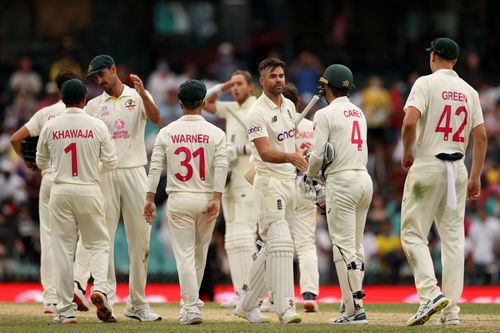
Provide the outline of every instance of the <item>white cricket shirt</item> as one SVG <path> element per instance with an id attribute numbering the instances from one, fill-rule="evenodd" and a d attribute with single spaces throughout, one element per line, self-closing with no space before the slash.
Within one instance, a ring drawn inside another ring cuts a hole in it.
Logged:
<path id="1" fill-rule="evenodd" d="M 368 158 L 367 139 L 367 128 L 365 116 L 362 110 L 350 102 L 346 96 L 336 98 L 326 107 L 317 111 L 314 117 L 314 130 L 313 141 L 309 161 L 308 174 L 316 176 L 321 169 L 323 163 L 325 142 L 329 142 L 333 145 L 335 153 L 335 157 L 333 161 L 326 169 L 325 175 L 332 174 L 340 171 L 349 170 L 366 170 Z"/>
<path id="2" fill-rule="evenodd" d="M 248 113 L 248 136 L 250 141 L 262 137 L 268 137 L 269 144 L 269 148 L 286 153 L 293 153 L 296 151 L 295 142 L 294 125 L 295 113 L 296 113 L 295 106 L 291 101 L 282 96 L 283 103 L 279 107 L 263 93 L 252 106 Z M 254 161 L 257 174 L 285 178 L 295 178 L 296 174 L 296 168 L 290 163 L 283 163 L 279 164 L 264 162 L 261 158 L 255 146 L 256 145 L 252 145 L 252 153 L 254 157 Z"/>
<path id="3" fill-rule="evenodd" d="M 85 109 L 88 114 L 104 121 L 108 128 L 112 138 L 115 142 L 118 159 L 118 163 L 117 168 L 128 168 L 146 165 L 147 160 L 144 137 L 144 132 L 147 119 L 144 105 L 142 99 L 136 90 L 124 84 L 124 88 L 120 97 L 116 98 L 111 96 L 105 92 L 93 99 L 89 101 Z M 150 92 L 146 92 L 150 98 L 151 98 Z"/>
<path id="4" fill-rule="evenodd" d="M 421 116 L 417 123 L 416 134 L 416 157 L 427 157 L 434 156 L 440 153 L 448 153 L 461 152 L 464 156 L 469 139 L 470 131 L 478 125 L 484 123 L 482 111 L 479 100 L 478 93 L 452 70 L 441 69 L 429 75 L 418 78 L 412 88 L 404 108 L 405 112 L 410 105 L 420 110 Z"/>
<path id="5" fill-rule="evenodd" d="M 152 153 L 147 183 L 147 191 L 155 194 L 161 173 L 166 163 L 167 169 L 167 183 L 166 192 L 169 194 L 173 192 L 189 192 L 202 193 L 223 192 L 228 170 L 228 166 L 225 134 L 221 129 L 211 124 L 199 115 L 185 115 L 161 129 L 156 138 Z"/>

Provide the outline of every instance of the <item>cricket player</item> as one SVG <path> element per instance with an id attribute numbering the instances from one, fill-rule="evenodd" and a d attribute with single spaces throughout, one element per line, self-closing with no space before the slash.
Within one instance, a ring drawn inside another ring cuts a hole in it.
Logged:
<path id="1" fill-rule="evenodd" d="M 121 213 L 123 217 L 129 250 L 130 265 L 129 274 L 129 289 L 130 293 L 124 312 L 125 316 L 142 321 L 152 321 L 161 320 L 160 316 L 151 310 L 145 296 L 145 287 L 147 279 L 147 271 L 150 252 L 150 226 L 143 223 L 142 211 L 144 204 L 147 177 L 144 166 L 147 162 L 144 138 L 144 132 L 147 118 L 155 124 L 160 121 L 160 113 L 150 94 L 146 91 L 140 78 L 134 74 L 130 75 L 134 88 L 124 85 L 117 76 L 117 70 L 113 58 L 108 55 L 98 55 L 92 59 L 88 67 L 87 78 L 92 80 L 104 90 L 103 94 L 89 101 L 85 109 L 88 114 L 104 121 L 116 145 L 118 158 L 118 164 L 116 169 L 103 174 L 101 185 L 106 199 L 106 219 L 112 244 L 114 244 L 114 238 Z M 116 280 L 114 264 L 114 247 L 111 247 L 108 275 L 108 283 L 111 290 L 109 297 L 111 304 L 115 302 L 116 288 Z"/>
<path id="2" fill-rule="evenodd" d="M 464 220 L 466 199 L 476 200 L 480 192 L 480 177 L 486 152 L 487 140 L 483 117 L 478 94 L 472 87 L 459 77 L 453 69 L 459 55 L 459 45 L 449 38 L 438 38 L 432 41 L 429 48 L 429 63 L 432 74 L 421 77 L 414 83 L 404 109 L 405 113 L 402 128 L 403 152 L 401 163 L 404 170 L 409 170 L 404 187 L 401 216 L 401 239 L 403 248 L 413 273 L 420 302 L 418 312 L 407 321 L 408 326 L 424 324 L 432 314 L 442 310 L 438 323 L 458 326 L 460 309 L 457 303 L 463 291 L 464 261 Z M 442 280 L 442 293 L 437 284 L 433 263 L 428 246 L 428 234 L 434 220 L 441 240 Z M 463 160 L 471 134 L 473 138 L 472 163 L 469 178 Z M 416 151 L 414 156 L 413 146 L 416 141 Z"/>
<path id="3" fill-rule="evenodd" d="M 263 93 L 252 106 L 248 112 L 248 130 L 249 140 L 254 143 L 252 150 L 255 161 L 256 174 L 253 184 L 257 208 L 259 232 L 265 244 L 255 257 L 249 276 L 249 284 L 244 286 L 242 294 L 234 312 L 235 315 L 256 323 L 270 321 L 259 311 L 259 305 L 269 288 L 273 294 L 276 313 L 282 323 L 298 323 L 302 319 L 296 312 L 293 279 L 293 260 L 294 248 L 289 224 L 293 224 L 296 205 L 296 168 L 304 172 L 307 168 L 307 162 L 302 151 L 296 151 L 294 130 L 295 106 L 291 101 L 283 97 L 282 93 L 285 83 L 284 62 L 275 58 L 268 58 L 259 63 L 260 83 L 263 88 Z"/>
<path id="4" fill-rule="evenodd" d="M 317 111 L 314 117 L 314 132 L 307 174 L 312 177 L 317 177 L 321 172 L 326 179 L 326 210 L 328 227 L 332 243 L 333 257 L 341 289 L 344 308 L 339 318 L 331 318 L 330 324 L 366 324 L 367 320 L 362 300 L 365 294 L 362 288 L 364 273 L 364 251 L 362 242 L 367 213 L 371 202 L 373 190 L 372 181 L 366 168 L 368 158 L 367 143 L 367 128 L 365 116 L 362 110 L 350 102 L 348 97 L 353 88 L 353 75 L 348 67 L 335 63 L 327 68 L 320 79 L 320 94 L 324 94 L 328 106 Z M 335 155 L 333 162 L 325 165 L 325 147 L 332 145 Z"/>
<path id="5" fill-rule="evenodd" d="M 51 234 L 51 229 L 49 221 L 49 205 L 50 191 L 52 184 L 50 167 L 41 170 L 42 177 L 39 194 L 40 241 L 41 252 L 40 271 L 40 278 L 43 289 L 43 305 L 45 314 L 53 314 L 57 304 L 57 299 L 54 267 L 55 267 Z M 28 157 L 22 150 L 22 143 L 24 139 L 38 137 L 45 123 L 66 111 L 66 107 L 61 99 L 56 103 L 39 110 L 31 117 L 29 121 L 14 133 L 11 138 L 11 143 L 17 154 L 25 159 L 26 165 L 30 168 L 37 168 L 34 160 L 35 156 Z M 60 93 L 63 83 L 71 79 L 79 79 L 78 75 L 72 72 L 65 71 L 58 74 L 55 80 Z M 88 304 L 86 302 L 79 305 L 79 310 L 88 310 Z"/>
<path id="6" fill-rule="evenodd" d="M 151 159 L 147 185 L 146 201 L 144 207 L 144 216 L 150 225 L 156 214 L 154 199 L 161 172 L 166 164 L 167 168 L 167 184 L 166 191 L 168 195 L 167 210 L 168 222 L 172 245 L 177 265 L 181 292 L 180 324 L 189 325 L 202 323 L 201 308 L 204 304 L 199 298 L 199 290 L 202 281 L 208 250 L 220 204 L 228 170 L 228 166 L 225 135 L 223 131 L 205 120 L 201 115 L 203 105 L 207 87 L 199 80 L 189 80 L 180 85 L 178 95 L 183 112 L 183 116 L 160 130 L 155 142 Z"/>
<path id="7" fill-rule="evenodd" d="M 316 195 L 316 190 L 308 191 L 314 193 L 304 193 L 304 187 L 300 185 L 297 191 L 297 208 L 295 214 L 295 222 L 292 229 L 292 235 L 299 263 L 300 279 L 300 287 L 304 302 L 304 312 L 318 312 L 318 306 L 316 298 L 319 292 L 319 278 L 318 259 L 316 245 L 316 219 L 317 207 L 315 203 Z M 309 150 L 312 144 L 313 132 L 313 122 L 305 118 L 300 121 L 297 127 L 297 131 L 295 135 L 296 141 L 296 146 L 300 149 Z M 300 102 L 299 92 L 293 83 L 289 83 L 285 85 L 283 92 L 284 97 L 292 101 L 297 109 Z"/>
<path id="8" fill-rule="evenodd" d="M 251 75 L 248 71 L 239 70 L 234 72 L 230 80 L 223 84 L 219 84 L 209 90 L 203 109 L 226 119 L 226 133 L 228 140 L 228 154 L 231 171 L 229 181 L 226 185 L 222 200 L 222 204 L 225 223 L 225 249 L 227 254 L 231 276 L 236 296 L 237 297 L 221 305 L 227 308 L 234 308 L 238 302 L 242 286 L 248 283 L 248 276 L 253 262 L 252 257 L 256 250 L 255 244 L 257 221 L 255 201 L 252 187 L 243 176 L 250 166 L 251 147 L 248 140 L 247 129 L 247 117 L 249 108 L 255 103 L 256 99 L 252 94 L 254 88 Z M 217 97 L 221 94 L 230 90 L 234 101 L 230 102 L 217 101 Z"/>
<path id="9" fill-rule="evenodd" d="M 56 287 L 58 299 L 54 321 L 58 323 L 76 323 L 75 311 L 73 305 L 73 263 L 78 235 L 80 231 L 83 245 L 91 254 L 91 271 L 94 281 L 91 296 L 92 303 L 96 306 L 98 319 L 105 322 L 110 321 L 112 314 L 112 309 L 107 299 L 108 287 L 106 282 L 111 244 L 104 217 L 104 198 L 99 184 L 100 178 L 100 168 L 113 169 L 117 164 L 116 148 L 103 122 L 87 115 L 83 110 L 86 100 L 87 88 L 79 79 L 71 79 L 62 85 L 61 96 L 66 108 L 64 112 L 46 124 L 42 129 L 37 147 L 36 164 L 43 170 L 50 167 L 53 183 L 50 193 L 49 212 L 52 235 L 54 267 L 56 274 Z"/>

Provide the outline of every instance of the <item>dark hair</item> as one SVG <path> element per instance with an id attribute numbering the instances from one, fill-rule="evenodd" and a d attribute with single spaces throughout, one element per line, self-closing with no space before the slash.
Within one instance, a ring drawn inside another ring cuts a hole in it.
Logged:
<path id="1" fill-rule="evenodd" d="M 277 58 L 272 57 L 264 59 L 260 62 L 258 67 L 259 73 L 261 76 L 263 72 L 263 71 L 269 68 L 273 70 L 277 67 L 285 68 L 285 62 Z"/>
<path id="2" fill-rule="evenodd" d="M 204 100 L 205 99 L 198 100 L 180 99 L 180 101 L 184 106 L 186 108 L 190 110 L 193 110 L 197 108 L 203 104 Z"/>
<path id="3" fill-rule="evenodd" d="M 55 80 L 58 90 L 61 91 L 62 85 L 67 81 L 73 79 L 77 79 L 81 80 L 81 78 L 79 75 L 72 71 L 62 71 L 56 76 Z"/>
<path id="4" fill-rule="evenodd" d="M 237 75 L 242 75 L 244 77 L 248 84 L 251 84 L 252 82 L 252 76 L 250 72 L 246 70 L 235 70 L 237 71 L 233 72 L 232 76 Z"/>
<path id="5" fill-rule="evenodd" d="M 292 83 L 287 83 L 284 87 L 282 93 L 284 96 L 286 98 L 290 100 L 291 100 L 296 106 L 299 101 L 300 97 L 299 98 L 299 93 L 297 87 Z"/>
<path id="6" fill-rule="evenodd" d="M 349 94 L 349 88 L 337 88 L 330 85 L 327 86 L 331 89 L 332 93 L 335 97 L 339 97 L 348 96 Z"/>

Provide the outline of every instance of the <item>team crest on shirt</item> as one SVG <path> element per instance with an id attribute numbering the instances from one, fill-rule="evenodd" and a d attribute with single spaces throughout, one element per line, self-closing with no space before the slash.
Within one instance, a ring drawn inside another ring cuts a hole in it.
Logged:
<path id="1" fill-rule="evenodd" d="M 136 105 L 135 101 L 132 99 L 130 98 L 125 102 L 125 106 L 129 111 L 133 111 L 135 109 Z"/>
<path id="2" fill-rule="evenodd" d="M 278 121 L 277 117 L 278 116 L 274 115 L 271 120 L 272 123 L 274 123 Z"/>
<path id="3" fill-rule="evenodd" d="M 102 106 L 100 110 L 100 117 L 110 116 L 109 115 L 109 109 L 108 111 L 107 106 Z"/>
<path id="4" fill-rule="evenodd" d="M 52 119 L 55 118 L 55 115 L 49 115 L 47 119 L 47 121 Z"/>

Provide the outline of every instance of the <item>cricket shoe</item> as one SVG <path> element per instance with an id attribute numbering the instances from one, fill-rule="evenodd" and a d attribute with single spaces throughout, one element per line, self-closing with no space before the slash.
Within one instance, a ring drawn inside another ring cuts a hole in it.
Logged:
<path id="1" fill-rule="evenodd" d="M 43 313 L 46 314 L 53 314 L 55 313 L 57 304 L 55 303 L 44 303 L 43 306 Z"/>
<path id="2" fill-rule="evenodd" d="M 446 314 L 446 315 L 442 313 L 438 319 L 437 322 L 437 324 L 444 325 L 459 325 L 460 323 L 460 321 L 457 314 Z"/>
<path id="3" fill-rule="evenodd" d="M 334 325 L 341 324 L 368 324 L 368 322 L 364 308 L 364 307 L 360 306 L 356 306 L 354 314 L 350 316 L 345 313 L 346 312 L 341 313 L 340 317 L 338 318 L 334 318 L 330 319 L 329 323 Z"/>
<path id="4" fill-rule="evenodd" d="M 299 323 L 301 322 L 301 318 L 299 314 L 295 313 L 297 312 L 291 308 L 288 308 L 280 317 L 280 321 L 285 324 L 295 323 Z"/>
<path id="5" fill-rule="evenodd" d="M 449 301 L 443 294 L 439 294 L 436 298 L 427 300 L 427 302 L 421 304 L 416 314 L 411 317 L 407 322 L 407 326 L 411 326 L 422 325 L 429 320 L 432 315 L 437 312 L 442 310 L 448 305 Z"/>
<path id="6" fill-rule="evenodd" d="M 58 315 L 58 314 L 54 316 L 53 321 L 54 323 L 63 324 L 76 324 L 77 322 L 77 320 L 75 316 L 68 316 Z"/>
<path id="7" fill-rule="evenodd" d="M 127 304 L 124 311 L 124 315 L 130 318 L 136 319 L 143 322 L 159 321 L 162 319 L 160 315 L 156 313 L 149 308 L 139 309 L 134 309 L 131 305 Z"/>
<path id="8" fill-rule="evenodd" d="M 89 309 L 89 304 L 86 298 L 85 293 L 85 292 L 81 286 L 76 280 L 74 283 L 74 294 L 73 301 L 76 305 L 76 310 L 85 312 L 90 310 Z"/>
<path id="9" fill-rule="evenodd" d="M 245 319 L 251 323 L 265 323 L 270 322 L 269 318 L 265 316 L 263 316 L 258 306 L 249 311 L 245 311 L 243 308 L 243 304 L 245 300 L 247 295 L 247 291 L 245 289 L 240 296 L 240 299 L 233 312 L 234 314 L 235 315 L 241 318 Z"/>
<path id="10" fill-rule="evenodd" d="M 220 304 L 221 307 L 223 308 L 230 309 L 234 309 L 238 303 L 240 297 L 236 296 L 235 297 L 228 301 Z"/>
<path id="11" fill-rule="evenodd" d="M 96 306 L 96 312 L 97 316 L 101 321 L 105 322 L 109 322 L 113 316 L 112 311 L 112 309 L 107 299 L 107 297 L 104 293 L 97 291 L 93 291 L 91 294 L 90 298 L 92 303 Z"/>
<path id="12" fill-rule="evenodd" d="M 189 312 L 185 311 L 186 312 L 183 312 L 179 319 L 180 324 L 183 325 L 194 325 L 201 324 L 203 321 L 202 317 L 200 313 L 193 312 Z"/>

